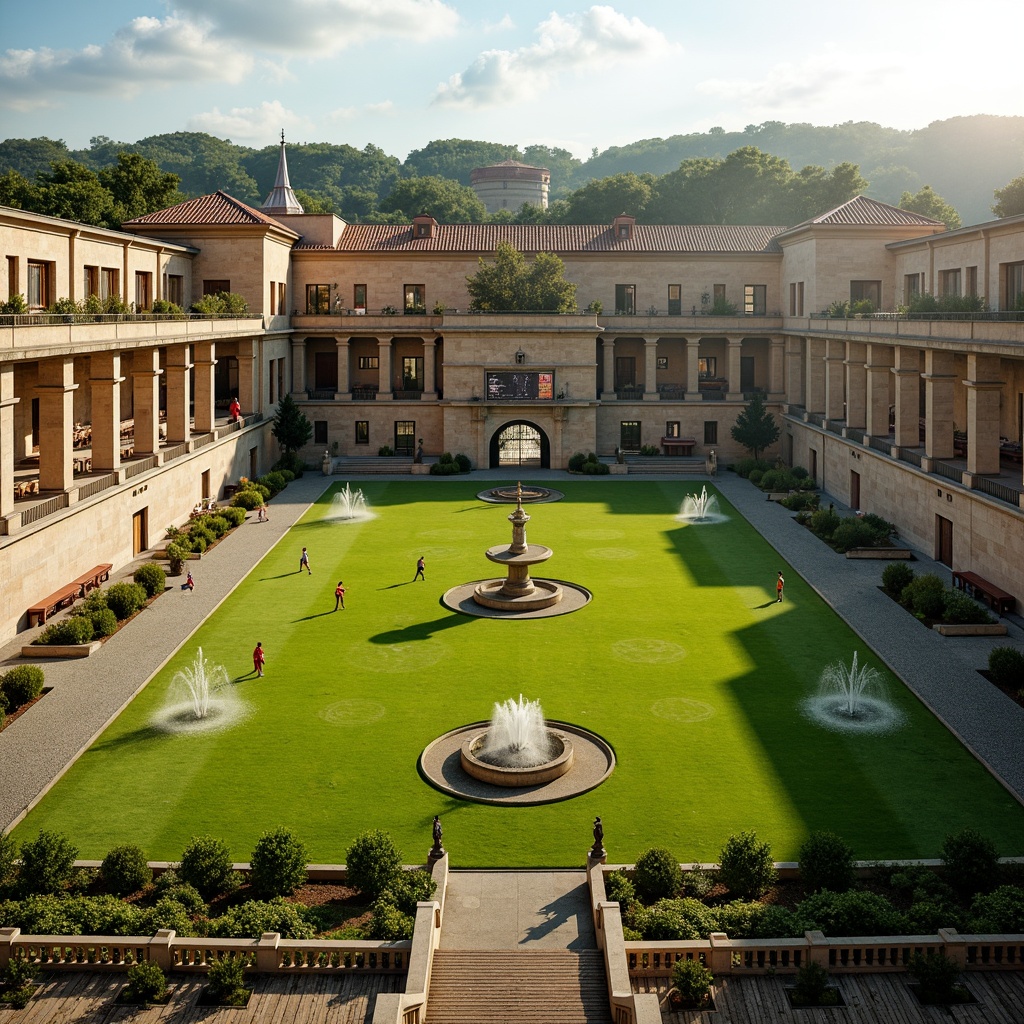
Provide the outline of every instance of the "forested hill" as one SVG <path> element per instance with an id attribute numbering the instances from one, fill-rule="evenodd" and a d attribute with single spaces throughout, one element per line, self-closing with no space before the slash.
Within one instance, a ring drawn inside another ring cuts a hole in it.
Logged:
<path id="1" fill-rule="evenodd" d="M 291 181 L 309 210 L 331 210 L 351 220 L 407 217 L 406 207 L 427 194 L 440 210 L 444 205 L 438 191 L 450 184 L 452 212 L 465 205 L 465 197 L 457 195 L 455 183 L 467 186 L 471 169 L 510 158 L 551 168 L 553 199 L 565 198 L 588 183 L 621 175 L 665 179 L 685 161 L 723 158 L 748 146 L 786 162 L 796 171 L 809 166 L 847 175 L 842 165 L 854 165 L 868 184 L 867 195 L 898 205 L 903 192 L 916 193 L 927 184 L 959 213 L 965 225 L 992 219 L 993 192 L 1024 174 L 1024 117 L 975 116 L 938 121 L 917 130 L 902 131 L 862 121 L 830 126 L 768 122 L 731 133 L 715 127 L 708 132 L 649 139 L 597 152 L 583 162 L 564 149 L 456 139 L 438 140 L 410 153 L 404 161 L 370 144 L 362 148 L 328 143 L 289 143 L 288 158 Z M 180 132 L 127 142 L 95 137 L 87 149 L 70 151 L 62 141 L 47 139 L 8 139 L 0 144 L 0 195 L 18 195 L 12 172 L 31 182 L 40 174 L 49 176 L 52 162 L 72 161 L 95 173 L 117 165 L 119 151 L 136 153 L 180 178 L 180 192 L 190 197 L 221 189 L 248 203 L 260 204 L 272 188 L 277 165 L 278 144 L 255 150 L 202 133 Z M 410 179 L 430 179 L 430 191 L 418 191 Z M 635 179 L 618 185 L 638 188 Z"/>

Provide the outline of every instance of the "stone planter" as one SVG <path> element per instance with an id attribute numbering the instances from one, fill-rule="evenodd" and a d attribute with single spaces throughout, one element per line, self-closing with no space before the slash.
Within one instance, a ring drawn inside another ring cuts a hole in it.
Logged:
<path id="1" fill-rule="evenodd" d="M 21 650 L 22 656 L 32 658 L 81 658 L 88 657 L 103 645 L 98 639 L 86 644 L 70 645 L 38 644 L 24 645 Z"/>
<path id="2" fill-rule="evenodd" d="M 849 549 L 846 553 L 846 558 L 875 559 L 911 559 L 913 555 L 910 549 L 891 547 L 860 547 Z"/>
<path id="3" fill-rule="evenodd" d="M 1007 626 L 1000 624 L 935 624 L 932 628 L 944 636 L 956 637 L 971 636 L 1002 636 L 1007 634 Z"/>

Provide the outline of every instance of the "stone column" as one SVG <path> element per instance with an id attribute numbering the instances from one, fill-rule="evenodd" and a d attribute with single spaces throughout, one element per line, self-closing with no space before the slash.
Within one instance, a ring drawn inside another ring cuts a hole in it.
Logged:
<path id="1" fill-rule="evenodd" d="M 377 400 L 393 401 L 392 370 L 393 347 L 391 338 L 378 339 L 379 366 L 378 373 L 378 389 Z"/>
<path id="2" fill-rule="evenodd" d="M 601 338 L 602 350 L 603 372 L 603 387 L 599 397 L 603 401 L 615 400 L 614 381 L 614 354 L 615 342 L 613 337 L 605 336 Z"/>
<path id="3" fill-rule="evenodd" d="M 132 358 L 132 384 L 134 431 L 134 449 L 136 455 L 148 455 L 156 453 L 159 448 L 159 377 L 162 372 L 159 363 L 159 349 L 153 348 L 134 350 Z"/>
<path id="4" fill-rule="evenodd" d="M 194 345 L 193 353 L 194 365 L 194 428 L 197 433 L 208 433 L 213 431 L 215 423 L 215 367 L 217 363 L 214 342 L 199 342 Z"/>
<path id="5" fill-rule="evenodd" d="M 166 367 L 167 387 L 166 391 L 167 411 L 166 439 L 168 443 L 180 443 L 188 441 L 191 436 L 190 409 L 191 405 L 191 390 L 189 372 L 192 366 L 188 344 L 168 346 L 166 353 Z"/>
<path id="6" fill-rule="evenodd" d="M 14 395 L 14 364 L 8 364 L 0 369 L 0 516 L 7 516 L 14 511 L 14 468 L 15 458 L 14 429 L 14 407 L 21 400 Z"/>
<path id="7" fill-rule="evenodd" d="M 925 404 L 926 416 L 925 457 L 932 459 L 951 459 L 954 455 L 953 438 L 954 386 L 954 356 L 952 352 L 927 349 L 925 353 Z"/>
<path id="8" fill-rule="evenodd" d="M 297 399 L 306 399 L 306 340 L 292 337 L 291 342 L 292 368 L 292 395 Z"/>
<path id="9" fill-rule="evenodd" d="M 257 361 L 260 351 L 258 339 L 242 339 L 237 342 L 238 380 L 239 400 L 243 417 L 262 410 L 263 405 Z M 305 398 L 304 392 L 301 397 Z"/>
<path id="10" fill-rule="evenodd" d="M 889 437 L 889 425 L 890 389 L 892 372 L 893 351 L 890 346 L 870 344 L 867 348 L 867 407 L 866 430 L 870 436 Z"/>
<path id="11" fill-rule="evenodd" d="M 921 377 L 920 350 L 899 345 L 894 351 L 895 363 L 893 371 L 895 378 L 895 409 L 894 442 L 898 447 L 916 448 L 920 446 L 920 383 Z"/>
<path id="12" fill-rule="evenodd" d="M 810 413 L 824 413 L 826 408 L 826 389 L 825 370 L 826 342 L 821 339 L 807 339 L 806 350 L 805 397 L 805 410 Z"/>
<path id="13" fill-rule="evenodd" d="M 967 391 L 967 471 L 972 474 L 994 474 L 1000 472 L 999 438 L 1000 434 L 1000 396 L 1004 381 L 997 380 L 1001 369 L 1000 356 L 987 354 L 967 354 L 968 379 L 964 381 Z"/>
<path id="14" fill-rule="evenodd" d="M 824 363 L 825 395 L 825 418 L 830 421 L 845 421 L 845 345 L 843 341 L 828 340 L 826 343 Z"/>
<path id="15" fill-rule="evenodd" d="M 790 337 L 786 339 L 785 352 L 785 400 L 788 405 L 807 407 L 803 384 L 803 374 L 802 369 L 804 360 L 802 339 Z"/>
<path id="16" fill-rule="evenodd" d="M 685 399 L 689 401 L 702 401 L 702 396 L 699 389 L 699 338 L 689 338 L 686 343 L 687 373 Z"/>
<path id="17" fill-rule="evenodd" d="M 65 491 L 73 485 L 73 393 L 77 386 L 74 382 L 74 362 L 69 356 L 40 360 L 38 367 L 38 380 L 36 391 L 39 401 L 40 491 Z"/>
<path id="18" fill-rule="evenodd" d="M 436 380 L 436 338 L 426 338 L 423 343 L 424 373 L 424 391 L 421 399 L 433 401 L 437 399 Z"/>
<path id="19" fill-rule="evenodd" d="M 846 401 L 846 426 L 863 430 L 866 424 L 866 389 L 865 344 L 858 342 L 846 342 L 845 377 Z"/>
<path id="20" fill-rule="evenodd" d="M 336 401 L 351 401 L 350 372 L 350 339 L 346 337 L 336 339 L 337 383 L 337 389 L 334 397 Z"/>
<path id="21" fill-rule="evenodd" d="M 643 400 L 648 401 L 657 401 L 659 397 L 657 390 L 656 377 L 658 338 L 644 338 L 645 350 L 644 391 Z"/>
<path id="22" fill-rule="evenodd" d="M 741 388 L 741 367 L 742 339 L 735 339 L 729 338 L 727 345 L 728 371 L 728 392 L 726 396 L 727 400 L 740 401 L 744 397 Z"/>
<path id="23" fill-rule="evenodd" d="M 92 466 L 94 471 L 116 472 L 120 468 L 121 384 L 125 379 L 121 374 L 121 355 L 117 352 L 100 352 L 90 355 L 90 378 L 92 413 Z"/>
<path id="24" fill-rule="evenodd" d="M 785 340 L 780 337 L 772 337 L 769 343 L 768 402 L 781 402 L 785 400 L 787 391 L 785 373 Z"/>

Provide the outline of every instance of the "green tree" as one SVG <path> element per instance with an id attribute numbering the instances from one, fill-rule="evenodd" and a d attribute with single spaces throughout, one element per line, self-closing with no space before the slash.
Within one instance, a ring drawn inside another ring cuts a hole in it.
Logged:
<path id="1" fill-rule="evenodd" d="M 592 181 L 567 196 L 566 222 L 580 224 L 610 224 L 617 215 L 624 212 L 639 217 L 645 210 L 653 195 L 655 179 L 650 175 L 640 175 L 630 172 Z"/>
<path id="2" fill-rule="evenodd" d="M 118 227 L 124 221 L 171 206 L 182 199 L 178 189 L 180 179 L 177 175 L 162 171 L 155 162 L 136 153 L 122 152 L 117 155 L 117 165 L 100 171 L 98 177 L 100 183 L 111 195 L 113 202 L 113 219 Z"/>
<path id="3" fill-rule="evenodd" d="M 406 221 L 417 215 L 426 213 L 443 223 L 481 223 L 486 219 L 487 211 L 483 203 L 470 188 L 450 179 L 432 176 L 402 179 L 378 205 L 379 210 L 385 213 L 403 212 Z"/>
<path id="4" fill-rule="evenodd" d="M 508 241 L 498 242 L 494 262 L 479 259 L 480 268 L 476 275 L 467 278 L 472 310 L 486 312 L 531 311 L 544 311 L 560 313 L 574 312 L 576 308 L 576 285 L 564 279 L 564 263 L 556 254 L 540 252 L 531 262 Z"/>
<path id="5" fill-rule="evenodd" d="M 48 215 L 95 225 L 108 224 L 113 208 L 113 199 L 94 172 L 72 160 L 55 161 L 51 166 L 51 173 L 38 175 L 38 204 L 35 211 Z"/>
<path id="6" fill-rule="evenodd" d="M 12 169 L 0 176 L 0 205 L 27 210 L 35 210 L 38 199 L 38 189 L 18 171 Z"/>
<path id="7" fill-rule="evenodd" d="M 509 160 L 522 160 L 522 155 L 516 146 L 511 145 L 460 139 L 434 140 L 423 148 L 410 152 L 402 166 L 402 173 L 408 177 L 421 177 L 434 176 L 454 180 L 465 186 L 469 185 L 472 170 Z"/>
<path id="8" fill-rule="evenodd" d="M 1024 213 L 1024 174 L 1011 180 L 1007 185 L 1000 189 L 995 189 L 993 194 L 996 201 L 991 208 L 997 217 L 1002 218 L 1013 216 Z"/>
<path id="9" fill-rule="evenodd" d="M 735 425 L 731 429 L 731 437 L 748 450 L 756 460 L 760 453 L 775 443 L 780 434 L 780 428 L 772 414 L 765 409 L 763 399 L 759 393 L 755 393 L 745 409 L 738 414 Z"/>
<path id="10" fill-rule="evenodd" d="M 279 401 L 272 432 L 286 455 L 292 455 L 311 441 L 313 434 L 312 424 L 300 409 L 291 394 L 286 392 Z"/>
<path id="11" fill-rule="evenodd" d="M 63 140 L 54 140 L 44 137 L 32 139 L 6 139 L 0 143 L 0 171 L 14 170 L 30 181 L 35 179 L 38 174 L 45 173 L 51 169 L 53 163 L 71 159 L 71 154 Z"/>
<path id="12" fill-rule="evenodd" d="M 949 230 L 959 228 L 962 223 L 959 213 L 944 199 L 935 192 L 931 185 L 925 184 L 915 195 L 908 191 L 903 191 L 899 204 L 899 208 L 926 216 L 943 222 Z"/>
<path id="13" fill-rule="evenodd" d="M 550 189 L 550 197 L 562 197 L 578 185 L 577 179 L 583 164 L 567 150 L 536 144 L 523 148 L 523 162 L 532 166 L 546 167 L 551 172 Z"/>

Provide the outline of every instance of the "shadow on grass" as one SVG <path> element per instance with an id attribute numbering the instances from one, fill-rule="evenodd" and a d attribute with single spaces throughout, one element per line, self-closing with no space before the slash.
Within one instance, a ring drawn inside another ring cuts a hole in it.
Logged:
<path id="1" fill-rule="evenodd" d="M 438 619 L 428 622 L 416 623 L 400 629 L 390 630 L 370 636 L 368 641 L 375 644 L 388 645 L 431 639 L 435 634 L 445 630 L 472 622 L 471 618 L 459 615 L 451 615 Z"/>
<path id="2" fill-rule="evenodd" d="M 303 622 L 334 614 L 337 609 L 329 609 L 326 611 L 309 615 L 293 620 L 291 621 L 294 623 Z"/>

